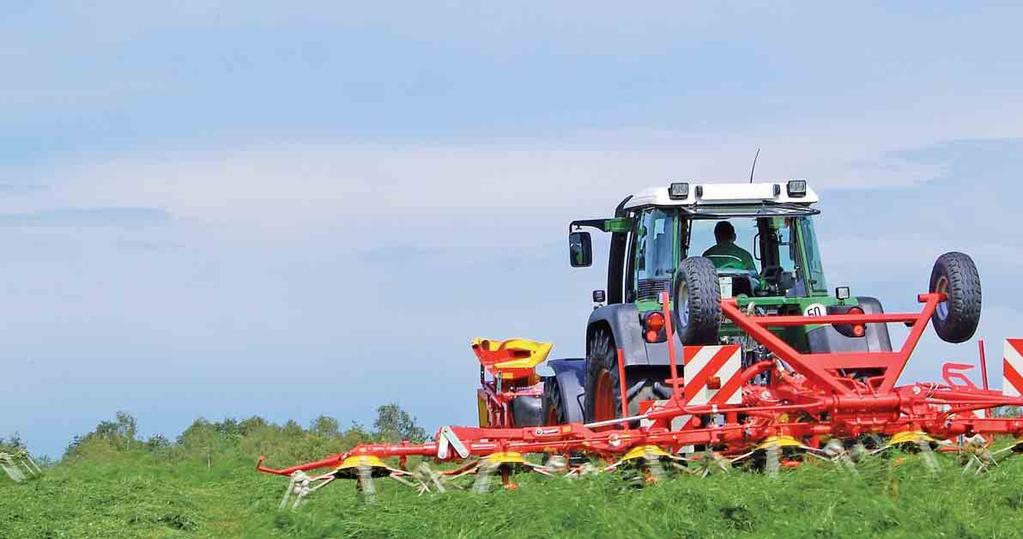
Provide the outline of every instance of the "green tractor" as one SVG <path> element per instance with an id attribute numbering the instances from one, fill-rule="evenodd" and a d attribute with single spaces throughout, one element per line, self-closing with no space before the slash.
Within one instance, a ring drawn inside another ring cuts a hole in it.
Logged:
<path id="1" fill-rule="evenodd" d="M 848 287 L 828 288 L 814 227 L 818 197 L 804 180 L 740 184 L 701 184 L 679 183 L 644 190 L 622 200 L 610 218 L 573 221 L 569 227 L 570 266 L 592 266 L 592 240 L 588 228 L 611 234 L 606 290 L 593 291 L 594 308 L 586 328 L 586 358 L 548 361 L 540 407 L 544 424 L 591 423 L 640 414 L 640 402 L 668 399 L 671 394 L 667 338 L 686 346 L 740 344 L 742 367 L 770 358 L 771 354 L 721 315 L 721 298 L 736 298 L 741 309 L 752 314 L 817 316 L 829 314 L 884 312 L 877 298 L 851 295 Z M 980 318 L 980 281 L 973 260 L 961 253 L 945 253 L 935 263 L 930 289 L 949 295 L 931 319 L 940 338 L 949 342 L 962 342 L 972 337 Z M 819 325 L 776 328 L 775 333 L 795 349 L 803 353 L 893 350 L 885 323 L 854 326 Z M 667 291 L 674 334 L 667 335 L 661 294 Z"/>

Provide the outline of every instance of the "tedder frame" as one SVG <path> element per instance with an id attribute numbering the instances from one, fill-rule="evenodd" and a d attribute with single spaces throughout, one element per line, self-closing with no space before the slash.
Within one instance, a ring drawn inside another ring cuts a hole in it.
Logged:
<path id="1" fill-rule="evenodd" d="M 570 456 L 583 454 L 612 459 L 656 455 L 694 463 L 711 456 L 735 461 L 777 447 L 794 447 L 816 454 L 836 455 L 848 448 L 825 444 L 830 439 L 848 440 L 870 434 L 891 436 L 894 443 L 948 440 L 1005 435 L 1017 438 L 1023 435 L 1023 417 L 987 417 L 976 412 L 1004 406 L 1023 406 L 1023 398 L 965 385 L 922 383 L 894 386 L 939 304 L 947 298 L 941 292 L 918 295 L 922 309 L 915 313 L 847 314 L 819 316 L 753 316 L 745 312 L 735 297 L 721 300 L 722 313 L 775 355 L 773 360 L 754 363 L 728 381 L 744 392 L 740 405 L 711 401 L 698 405 L 690 404 L 685 389 L 709 381 L 680 377 L 681 357 L 673 341 L 669 339 L 671 399 L 645 403 L 642 414 L 599 422 L 529 427 L 442 427 L 431 442 L 416 444 L 406 442 L 365 444 L 321 460 L 283 468 L 269 468 L 261 456 L 257 468 L 261 472 L 292 477 L 304 482 L 329 481 L 339 477 L 364 478 L 386 475 L 405 481 L 418 480 L 423 490 L 429 490 L 429 480 L 466 474 L 465 466 L 446 472 L 432 472 L 433 477 L 403 469 L 408 457 L 418 456 L 441 461 L 477 460 L 469 471 L 477 473 L 489 462 L 511 486 L 510 473 L 526 463 L 521 455 L 535 453 L 564 457 L 557 462 L 571 462 Z M 798 352 L 770 331 L 768 327 L 868 323 L 903 323 L 911 329 L 901 349 L 891 352 L 845 352 L 806 354 Z M 672 331 L 667 292 L 661 298 L 669 335 Z M 724 345 L 715 350 L 715 358 L 727 357 L 734 345 Z M 399 458 L 402 467 L 392 468 L 383 463 L 384 458 Z M 687 448 L 701 447 L 688 458 L 675 456 Z M 874 372 L 878 374 L 864 377 L 846 376 L 847 372 Z M 330 470 L 318 477 L 305 474 L 313 470 Z M 767 375 L 767 384 L 753 384 L 753 380 Z M 718 393 L 726 396 L 728 388 L 721 386 Z M 566 463 L 569 473 L 579 468 Z"/>

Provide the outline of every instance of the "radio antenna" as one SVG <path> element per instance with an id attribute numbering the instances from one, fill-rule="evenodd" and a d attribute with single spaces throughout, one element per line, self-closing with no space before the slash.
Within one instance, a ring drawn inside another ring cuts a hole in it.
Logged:
<path id="1" fill-rule="evenodd" d="M 755 168 L 760 151 L 760 147 L 758 147 L 753 161 L 750 176 L 750 184 L 752 184 L 754 179 Z"/>

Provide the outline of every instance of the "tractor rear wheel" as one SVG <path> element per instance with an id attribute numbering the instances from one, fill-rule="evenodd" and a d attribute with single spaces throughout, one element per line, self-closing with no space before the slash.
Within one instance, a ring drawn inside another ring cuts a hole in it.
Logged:
<path id="1" fill-rule="evenodd" d="M 717 270 L 709 258 L 699 257 L 688 257 L 681 262 L 675 276 L 673 290 L 673 321 L 676 331 L 684 345 L 705 345 L 718 343 L 718 334 L 721 318 L 720 291 Z"/>
<path id="2" fill-rule="evenodd" d="M 981 312 L 982 296 L 979 274 L 973 260 L 968 255 L 957 252 L 950 252 L 942 255 L 935 261 L 930 280 L 929 291 L 944 293 L 947 297 L 946 301 L 939 303 L 932 317 L 933 326 L 940 339 L 950 343 L 962 343 L 972 338 L 978 326 Z"/>
<path id="3" fill-rule="evenodd" d="M 584 415 L 587 422 L 610 420 L 622 417 L 622 399 L 617 350 L 611 333 L 605 329 L 597 329 L 591 338 L 588 347 L 585 381 L 585 398 Z M 628 405 L 628 416 L 639 415 L 639 402 L 647 400 L 656 400 L 665 397 L 666 390 L 659 382 L 667 378 L 667 369 L 626 367 L 626 393 L 625 398 Z"/>

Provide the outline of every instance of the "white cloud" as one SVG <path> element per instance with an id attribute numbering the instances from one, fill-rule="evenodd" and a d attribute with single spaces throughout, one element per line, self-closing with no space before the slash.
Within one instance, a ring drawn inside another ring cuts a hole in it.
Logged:
<path id="1" fill-rule="evenodd" d="M 468 224 L 481 230 L 521 229 L 567 222 L 571 218 L 600 216 L 609 212 L 625 195 L 644 187 L 679 179 L 711 181 L 745 181 L 754 149 L 763 147 L 757 171 L 757 179 L 806 177 L 817 187 L 913 185 L 939 174 L 938 166 L 891 159 L 892 136 L 877 137 L 870 143 L 853 146 L 848 140 L 824 139 L 819 131 L 785 132 L 770 136 L 714 134 L 698 136 L 676 133 L 625 130 L 617 132 L 590 132 L 571 137 L 543 140 L 498 139 L 484 143 L 404 144 L 309 143 L 274 146 L 244 146 L 233 149 L 122 156 L 60 168 L 46 181 L 52 188 L 29 201 L 19 200 L 0 205 L 23 211 L 28 203 L 38 210 L 56 206 L 137 206 L 162 208 L 177 219 L 196 225 L 212 235 L 230 239 L 291 240 L 336 227 L 358 227 L 359 237 L 378 241 L 393 235 L 436 238 L 432 229 Z"/>

